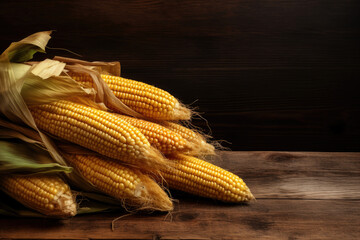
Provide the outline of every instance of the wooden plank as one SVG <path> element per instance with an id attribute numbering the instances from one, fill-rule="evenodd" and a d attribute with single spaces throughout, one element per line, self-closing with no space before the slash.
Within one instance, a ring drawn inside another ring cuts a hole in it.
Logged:
<path id="1" fill-rule="evenodd" d="M 43 1 L 35 1 L 28 9 L 26 17 L 30 17 L 33 21 L 21 22 L 28 32 L 39 31 L 39 27 L 47 27 L 56 26 L 57 36 L 53 41 L 73 50 L 77 50 L 96 61 L 100 58 L 130 60 L 139 63 L 143 60 L 150 60 L 148 64 L 167 64 L 175 66 L 180 62 L 182 66 L 195 68 L 199 65 L 213 69 L 221 67 L 301 67 L 327 67 L 331 66 L 356 68 L 359 63 L 359 55 L 354 51 L 359 35 L 356 21 L 359 2 L 352 0 L 338 2 L 333 0 L 323 5 L 321 0 L 302 2 L 283 1 L 276 3 L 265 0 L 251 1 L 245 0 L 239 1 L 227 0 L 220 3 L 215 1 L 184 1 L 180 4 L 173 2 L 160 2 L 155 0 L 123 1 L 107 0 L 100 6 L 93 0 L 79 0 L 75 2 L 57 0 L 50 3 Z M 18 8 L 27 5 L 27 1 L 2 2 L 1 11 L 8 34 L 3 35 L 1 43 L 4 48 L 8 41 L 12 41 L 14 36 L 21 37 L 21 33 L 13 26 L 19 24 L 20 20 L 12 19 L 13 15 L 25 10 Z M 76 38 L 69 39 L 67 33 L 76 34 Z"/>
<path id="2" fill-rule="evenodd" d="M 356 200 L 296 200 L 262 199 L 248 205 L 225 205 L 203 199 L 193 199 L 189 198 L 181 201 L 177 208 L 172 214 L 172 218 L 164 221 L 165 215 L 137 215 L 125 217 L 115 223 L 115 231 L 111 231 L 110 224 L 113 219 L 119 216 L 118 214 L 98 214 L 79 216 L 68 220 L 0 218 L 0 237 L 12 239 L 240 239 L 341 239 L 356 239 L 360 233 L 360 202 Z"/>
<path id="3" fill-rule="evenodd" d="M 290 198 L 313 199 L 360 199 L 360 153 L 346 153 L 300 152 L 243 152 L 222 152 L 221 156 L 222 160 L 215 160 L 216 164 L 221 166 L 237 174 L 243 178 L 257 198 Z"/>
<path id="4" fill-rule="evenodd" d="M 208 134 L 210 131 L 215 140 L 226 140 L 223 145 L 233 150 L 243 151 L 246 150 L 274 150 L 279 151 L 283 150 L 294 151 L 302 150 L 315 151 L 355 151 L 354 145 L 360 146 L 360 130 L 359 126 L 360 118 L 360 110 L 356 109 L 324 109 L 319 106 L 313 106 L 307 105 L 308 109 L 276 109 L 270 110 L 270 108 L 275 108 L 275 105 L 269 106 L 265 98 L 253 106 L 253 110 L 241 111 L 236 112 L 235 107 L 227 112 L 217 113 L 210 111 L 203 114 L 207 121 L 200 119 L 193 120 L 194 125 L 199 126 Z M 224 104 L 224 108 L 235 106 L 242 108 L 248 108 L 244 106 L 250 101 L 247 99 L 242 102 L 238 101 L 227 104 Z M 200 100 L 194 105 L 201 105 L 200 109 L 211 109 L 210 105 Z M 220 108 L 221 102 L 214 103 L 214 109 Z M 280 102 L 276 108 L 287 107 Z M 226 101 L 225 98 L 220 101 Z"/>
<path id="5" fill-rule="evenodd" d="M 84 215 L 65 220 L 13 218 L 0 217 L 0 238 L 11 239 L 221 239 L 237 239 L 241 238 L 254 239 L 357 239 L 360 232 L 360 197 L 359 193 L 360 153 L 280 152 L 220 152 L 221 159 L 211 159 L 214 163 L 236 173 L 243 178 L 250 187 L 258 200 L 247 204 L 226 204 L 180 192 L 172 191 L 172 196 L 180 201 L 175 204 L 175 209 L 170 216 L 156 213 L 131 215 L 119 220 L 115 223 L 115 231 L 111 231 L 111 221 L 117 217 L 122 216 L 126 212 L 120 212 Z"/>
<path id="6" fill-rule="evenodd" d="M 25 1 L 0 1 L 0 26 L 4 33 L 0 39 L 0 48 L 4 49 L 13 41 L 40 30 L 56 29 L 48 46 L 65 48 L 83 55 L 84 60 L 121 60 L 123 76 L 151 83 L 171 92 L 185 103 L 190 104 L 197 100 L 193 107 L 198 107 L 199 112 L 205 112 L 204 117 L 209 121 L 216 139 L 224 139 L 234 144 L 226 146 L 236 150 L 346 151 L 360 151 L 360 121 L 358 85 L 360 74 L 360 57 L 358 49 L 360 34 L 358 23 L 359 1 L 353 0 L 305 1 L 229 0 L 219 1 L 187 0 L 179 2 L 151 0 L 123 1 L 105 0 L 101 6 L 94 0 L 81 0 L 73 1 L 55 0 L 51 1 L 37 0 L 30 5 Z M 75 56 L 66 52 L 48 49 L 50 55 L 60 55 Z M 202 127 L 206 128 L 204 122 L 198 122 Z"/>

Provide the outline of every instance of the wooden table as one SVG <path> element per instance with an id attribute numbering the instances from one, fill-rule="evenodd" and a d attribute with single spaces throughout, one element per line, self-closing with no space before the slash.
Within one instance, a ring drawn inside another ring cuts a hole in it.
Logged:
<path id="1" fill-rule="evenodd" d="M 215 163 L 237 174 L 243 178 L 256 196 L 257 200 L 248 204 L 237 205 L 225 204 L 210 200 L 179 193 L 174 193 L 173 197 L 179 200 L 173 213 L 168 216 L 156 213 L 148 215 L 139 214 L 124 217 L 115 223 L 115 230 L 111 231 L 111 223 L 113 219 L 123 214 L 122 212 L 83 215 L 64 220 L 17 218 L 0 217 L 0 238 L 11 239 L 359 239 L 360 233 L 360 153 L 279 152 L 221 152 L 222 160 L 216 160 Z"/>

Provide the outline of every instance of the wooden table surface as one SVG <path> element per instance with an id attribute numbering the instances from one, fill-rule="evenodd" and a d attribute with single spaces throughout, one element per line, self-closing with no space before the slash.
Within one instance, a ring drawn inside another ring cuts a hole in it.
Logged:
<path id="1" fill-rule="evenodd" d="M 111 223 L 113 219 L 124 214 L 123 212 L 105 213 L 77 216 L 70 219 L 62 220 L 27 218 L 16 218 L 0 217 L 0 238 L 4 239 L 360 239 L 360 153 L 291 152 L 221 152 L 222 160 L 214 160 L 216 164 L 236 173 L 243 178 L 256 196 L 257 200 L 248 204 L 235 205 L 223 203 L 176 192 L 172 196 L 179 200 L 173 213 L 167 216 L 163 214 L 154 213 L 149 215 L 139 214 L 124 217 L 116 222 L 114 231 L 111 230 Z"/>

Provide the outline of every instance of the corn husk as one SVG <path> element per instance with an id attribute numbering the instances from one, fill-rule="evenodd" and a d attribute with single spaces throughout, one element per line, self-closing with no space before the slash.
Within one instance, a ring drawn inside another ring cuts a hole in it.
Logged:
<path id="1" fill-rule="evenodd" d="M 7 132 L 12 132 L 12 135 L 27 135 L 27 138 L 21 138 L 27 140 L 37 141 L 37 143 L 48 150 L 54 161 L 62 165 L 66 165 L 61 156 L 54 146 L 50 138 L 44 134 L 38 129 L 32 116 L 27 106 L 27 101 L 37 101 L 33 99 L 38 99 L 39 92 L 33 90 L 36 88 L 42 88 L 49 95 L 53 94 L 60 98 L 65 98 L 65 94 L 68 90 L 64 90 L 62 85 L 57 88 L 53 80 L 57 82 L 59 73 L 59 64 L 56 69 L 48 61 L 32 68 L 23 64 L 17 64 L 11 63 L 30 60 L 35 52 L 45 52 L 45 47 L 50 38 L 50 32 L 39 32 L 28 37 L 18 42 L 12 43 L 0 56 L 0 100 L 2 104 L 0 106 L 0 127 L 4 128 L 7 130 L 0 132 L 0 138 L 8 137 Z M 71 94 L 77 92 L 85 95 L 87 92 L 82 89 L 75 81 L 72 87 Z M 48 71 L 44 76 L 46 79 L 40 77 L 40 72 Z M 37 75 L 31 72 L 34 68 Z M 21 132 L 26 128 L 26 133 Z M 27 96 L 24 99 L 23 95 Z M 30 136 L 27 134 L 31 132 Z"/>
<path id="2" fill-rule="evenodd" d="M 17 137 L 27 142 L 36 144 L 41 147 L 47 150 L 55 162 L 66 166 L 66 163 L 61 155 L 61 151 L 54 145 L 53 140 L 39 130 L 28 108 L 28 105 L 42 104 L 65 99 L 69 99 L 83 103 L 102 109 L 106 109 L 105 104 L 94 102 L 97 92 L 93 89 L 87 89 L 83 87 L 64 73 L 65 63 L 59 61 L 47 59 L 40 62 L 30 62 L 29 64 L 19 63 L 30 60 L 36 52 L 45 52 L 45 47 L 49 41 L 51 32 L 47 31 L 34 34 L 20 41 L 12 43 L 0 56 L 0 100 L 2 104 L 0 106 L 0 128 L 1 126 L 0 138 Z"/>
<path id="3" fill-rule="evenodd" d="M 44 150 L 37 147 L 33 144 L 23 142 L 16 140 L 9 140 L 5 141 L 0 139 L 0 174 L 9 174 L 13 173 L 22 174 L 38 174 L 62 172 L 66 173 L 70 173 L 73 168 L 55 163 L 47 151 Z"/>
<path id="4" fill-rule="evenodd" d="M 0 140 L 0 178 L 4 177 L 6 178 L 9 174 L 14 175 L 14 174 L 22 176 L 27 175 L 51 174 L 52 175 L 71 172 L 72 168 L 55 163 L 47 151 L 39 148 L 34 144 L 22 142 L 21 140 L 9 139 L 5 140 Z M 0 197 L 0 214 L 15 216 L 17 215 L 22 216 L 45 216 L 34 211 L 25 209 L 13 201 L 9 201 L 6 197 Z M 0 188 L 4 190 L 2 185 Z M 15 204 L 15 207 L 11 206 Z"/>
<path id="5" fill-rule="evenodd" d="M 46 59 L 40 62 L 28 62 L 36 52 L 45 52 L 45 48 L 50 38 L 51 31 L 36 33 L 18 42 L 12 43 L 0 56 L 0 99 L 1 103 L 0 108 L 0 139 L 20 139 L 24 145 L 33 147 L 47 155 L 49 163 L 38 163 L 36 159 L 26 165 L 20 157 L 4 158 L 8 160 L 12 159 L 9 166 L 6 161 L 0 162 L 0 167 L 5 172 L 22 172 L 26 167 L 27 173 L 44 173 L 54 171 L 62 171 L 69 182 L 83 191 L 95 192 L 99 196 L 104 196 L 96 192 L 92 185 L 73 171 L 70 175 L 70 170 L 63 156 L 62 150 L 54 143 L 54 139 L 40 131 L 37 127 L 28 107 L 34 105 L 48 103 L 65 99 L 77 102 L 101 109 L 106 110 L 106 105 L 110 105 L 125 114 L 136 116 L 141 116 L 129 108 L 117 99 L 101 78 L 100 73 L 120 74 L 120 64 L 116 62 L 109 63 L 103 62 L 88 62 L 71 59 Z M 85 88 L 65 74 L 69 70 L 88 73 L 93 77 L 96 88 Z M 102 211 L 105 206 L 97 206 L 82 212 Z M 29 155 L 26 160 L 30 160 L 36 156 Z M 15 146 L 20 149 L 19 145 Z"/>
<path id="6" fill-rule="evenodd" d="M 139 118 L 144 118 L 144 116 L 130 108 L 117 98 L 108 86 L 103 80 L 99 74 L 108 74 L 116 76 L 120 76 L 120 62 L 98 62 L 100 61 L 91 62 L 70 58 L 55 56 L 54 59 L 55 60 L 61 61 L 66 63 L 65 70 L 68 71 L 87 74 L 92 78 L 94 88 L 97 92 L 96 99 L 97 102 L 102 102 L 111 109 L 115 110 L 115 111 Z"/>

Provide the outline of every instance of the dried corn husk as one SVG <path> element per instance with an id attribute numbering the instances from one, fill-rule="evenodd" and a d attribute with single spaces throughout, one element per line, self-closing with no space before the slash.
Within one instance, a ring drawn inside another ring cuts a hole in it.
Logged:
<path id="1" fill-rule="evenodd" d="M 45 150 L 45 153 L 49 155 L 52 162 L 48 165 L 41 163 L 41 167 L 45 167 L 48 170 L 42 170 L 35 162 L 31 163 L 36 167 L 31 168 L 33 172 L 56 171 L 61 171 L 67 174 L 67 178 L 75 185 L 87 191 L 93 191 L 94 189 L 90 183 L 85 181 L 78 175 L 73 173 L 69 174 L 71 168 L 67 167 L 67 164 L 63 157 L 62 152 L 54 143 L 53 139 L 43 133 L 38 129 L 28 108 L 29 105 L 34 105 L 48 103 L 65 99 L 85 104 L 101 109 L 106 110 L 106 103 L 127 114 L 132 115 L 141 116 L 130 109 L 114 96 L 100 77 L 100 73 L 104 71 L 120 75 L 120 64 L 117 62 L 113 63 L 97 62 L 92 63 L 81 61 L 80 60 L 70 66 L 60 61 L 47 59 L 40 62 L 24 62 L 30 60 L 35 52 L 45 52 L 45 47 L 50 38 L 51 32 L 39 32 L 28 37 L 18 42 L 13 43 L 0 56 L 0 100 L 2 103 L 0 106 L 0 138 L 17 138 L 41 150 Z M 66 73 L 68 67 L 79 72 L 84 71 L 91 74 L 97 84 L 95 89 L 91 88 L 85 88 L 70 78 Z M 22 162 L 16 158 L 12 158 L 13 167 L 12 171 L 16 172 L 23 170 Z M 5 161 L 0 162 L 0 168 L 3 167 L 5 172 L 10 170 L 5 168 Z M 88 212 L 104 209 L 104 206 L 98 208 L 94 208 L 86 210 Z M 98 195 L 98 200 L 103 195 Z"/>

